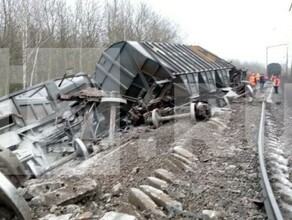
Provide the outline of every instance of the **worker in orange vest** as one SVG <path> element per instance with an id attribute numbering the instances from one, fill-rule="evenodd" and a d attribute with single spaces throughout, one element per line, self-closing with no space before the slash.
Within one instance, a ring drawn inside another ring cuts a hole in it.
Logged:
<path id="1" fill-rule="evenodd" d="M 280 77 L 277 75 L 273 77 L 273 83 L 275 94 L 278 94 L 278 88 L 280 84 Z"/>
<path id="2" fill-rule="evenodd" d="M 257 82 L 256 81 L 256 77 L 254 73 L 251 73 L 249 79 L 249 81 L 250 85 L 254 88 L 256 86 Z"/>

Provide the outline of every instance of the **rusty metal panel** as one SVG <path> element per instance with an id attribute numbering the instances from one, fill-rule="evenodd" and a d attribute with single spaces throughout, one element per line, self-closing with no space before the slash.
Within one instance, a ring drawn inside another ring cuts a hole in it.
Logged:
<path id="1" fill-rule="evenodd" d="M 153 53 L 157 54 L 158 57 L 168 63 L 176 71 L 172 74 L 184 74 L 194 72 L 200 72 L 213 70 L 220 69 L 228 69 L 232 68 L 232 65 L 204 49 L 200 47 L 196 46 L 191 46 L 178 44 L 162 43 L 158 43 L 146 42 L 142 44 L 149 50 Z"/>
<path id="2" fill-rule="evenodd" d="M 215 66 L 217 66 L 217 68 L 230 69 L 233 67 L 232 65 L 214 54 L 199 46 L 195 46 L 191 45 L 192 46 L 189 46 L 193 51 L 204 59 L 208 62 L 212 63 Z"/>
<path id="3" fill-rule="evenodd" d="M 231 65 L 220 58 L 212 54 L 200 47 L 190 46 L 177 44 L 159 43 L 147 43 L 147 42 L 142 44 L 153 53 L 157 54 L 158 58 L 167 62 L 171 66 L 174 71 L 172 72 L 174 76 L 185 74 L 188 76 L 186 77 L 182 77 L 183 82 L 188 84 L 186 87 L 191 94 L 192 95 L 196 94 L 197 91 L 200 94 L 211 93 L 216 91 L 217 85 L 221 85 L 228 86 L 225 75 L 223 76 L 223 70 L 229 71 L 233 67 Z M 202 85 L 198 85 L 198 90 L 194 92 L 194 83 L 192 80 L 194 74 L 199 74 L 196 82 Z M 222 76 L 222 80 L 220 82 L 216 82 L 216 76 L 215 71 L 219 69 Z"/>
<path id="4" fill-rule="evenodd" d="M 195 61 L 190 52 L 183 46 L 175 44 L 157 43 L 146 42 L 142 44 L 149 50 L 153 53 L 155 53 L 158 57 L 172 67 L 173 71 L 173 74 L 185 74 L 194 72 L 198 72 L 202 71 L 205 67 L 201 63 L 197 62 L 193 62 Z"/>

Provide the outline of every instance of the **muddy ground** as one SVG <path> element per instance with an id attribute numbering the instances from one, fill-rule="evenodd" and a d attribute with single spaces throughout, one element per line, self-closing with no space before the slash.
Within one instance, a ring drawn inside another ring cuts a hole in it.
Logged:
<path id="1" fill-rule="evenodd" d="M 214 119 L 221 123 L 200 122 L 193 124 L 188 120 L 166 123 L 156 130 L 148 126 L 132 128 L 120 136 L 118 144 L 93 156 L 87 161 L 72 161 L 48 173 L 39 179 L 27 181 L 23 193 L 29 201 L 35 219 L 51 214 L 60 215 L 71 213 L 70 219 L 80 219 L 82 214 L 88 214 L 90 219 L 100 219 L 107 211 L 116 211 L 133 215 L 140 219 L 160 219 L 148 212 L 139 210 L 132 204 L 128 203 L 128 193 L 130 188 L 147 184 L 147 177 L 154 176 L 155 170 L 161 168 L 171 171 L 179 181 L 188 184 L 170 184 L 167 193 L 174 199 L 182 203 L 184 210 L 193 213 L 197 213 L 206 210 L 216 211 L 216 219 L 266 219 L 266 215 L 264 210 L 260 191 L 260 183 L 258 173 L 257 138 L 261 107 L 261 102 L 248 103 L 242 100 L 238 103 L 232 103 L 230 111 L 222 111 L 214 114 Z M 193 153 L 198 158 L 191 173 L 174 167 L 169 158 L 175 146 L 181 146 Z M 84 196 L 80 196 L 58 205 L 58 197 L 63 195 L 54 193 L 55 189 L 62 193 L 63 186 L 74 190 L 84 183 L 84 188 L 92 188 L 89 193 Z M 177 215 L 168 218 L 175 219 L 187 219 L 184 217 Z M 113 192 L 113 187 L 119 184 L 119 192 Z M 96 185 L 90 183 L 90 179 L 96 181 Z"/>

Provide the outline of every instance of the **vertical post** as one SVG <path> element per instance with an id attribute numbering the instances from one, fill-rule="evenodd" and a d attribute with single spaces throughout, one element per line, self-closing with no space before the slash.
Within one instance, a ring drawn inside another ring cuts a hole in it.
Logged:
<path id="1" fill-rule="evenodd" d="M 288 76 L 292 77 L 292 61 L 291 59 L 290 71 L 290 75 Z"/>
<path id="2" fill-rule="evenodd" d="M 110 143 L 114 142 L 115 131 L 116 119 L 116 107 L 115 103 L 111 103 L 110 108 L 110 119 L 109 134 L 109 141 Z"/>
<path id="3" fill-rule="evenodd" d="M 270 47 L 266 47 L 266 69 L 268 65 L 268 48 Z"/>
<path id="4" fill-rule="evenodd" d="M 289 47 L 287 44 L 286 53 L 286 75 L 288 78 L 288 47 Z"/>
<path id="5" fill-rule="evenodd" d="M 109 122 L 108 139 L 108 145 L 111 145 L 115 143 L 115 136 L 116 124 L 116 120 L 117 108 L 118 108 L 120 104 L 126 104 L 127 102 L 126 100 L 120 97 L 120 94 L 116 94 L 115 92 L 111 92 L 108 96 L 104 97 L 101 99 L 101 103 L 107 104 L 109 106 L 110 110 Z"/>

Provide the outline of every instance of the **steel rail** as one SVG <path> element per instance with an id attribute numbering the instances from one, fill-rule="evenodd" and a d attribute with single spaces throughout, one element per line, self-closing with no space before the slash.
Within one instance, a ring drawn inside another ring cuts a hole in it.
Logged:
<path id="1" fill-rule="evenodd" d="M 259 158 L 260 172 L 262 191 L 264 199 L 264 203 L 268 219 L 275 220 L 283 220 L 283 218 L 280 210 L 276 200 L 269 180 L 268 177 L 265 161 L 265 155 L 264 151 L 265 143 L 265 105 L 266 107 L 265 100 L 262 104 L 262 108 L 260 124 L 258 138 L 258 154 Z"/>

